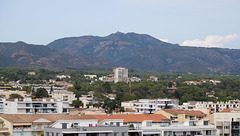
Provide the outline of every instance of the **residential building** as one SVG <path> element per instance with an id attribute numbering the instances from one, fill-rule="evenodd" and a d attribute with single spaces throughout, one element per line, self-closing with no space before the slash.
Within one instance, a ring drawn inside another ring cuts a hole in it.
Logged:
<path id="1" fill-rule="evenodd" d="M 138 101 L 136 100 L 132 100 L 134 101 L 127 101 L 121 102 L 121 107 L 123 107 L 126 112 L 126 109 L 130 109 L 136 111 L 136 103 L 138 103 Z"/>
<path id="2" fill-rule="evenodd" d="M 58 99 L 56 100 L 51 98 L 35 99 L 27 98 L 23 98 L 25 99 L 2 99 L 3 107 L 3 113 L 6 114 L 34 114 L 53 113 L 68 113 L 70 108 L 74 108 L 70 106 L 68 102 L 62 102 L 62 101 Z"/>
<path id="3" fill-rule="evenodd" d="M 114 77 L 104 76 L 100 77 L 99 76 L 99 80 L 103 81 L 104 82 L 114 82 Z"/>
<path id="4" fill-rule="evenodd" d="M 205 114 L 201 111 L 193 111 L 185 110 L 169 109 L 162 109 L 154 113 L 157 114 L 161 114 L 165 116 L 166 117 L 171 120 L 172 123 L 176 123 L 183 122 L 191 120 L 191 121 L 195 121 L 195 122 L 200 120 L 205 117 Z"/>
<path id="5" fill-rule="evenodd" d="M 208 79 L 203 79 L 202 81 L 201 79 L 201 83 L 211 82 L 214 86 L 215 85 L 222 82 L 220 80 Z"/>
<path id="6" fill-rule="evenodd" d="M 0 117 L 0 127 L 2 124 L 3 128 L 0 129 L 0 135 L 17 136 L 41 136 L 43 133 L 44 128 L 49 126 L 52 125 L 59 126 L 59 123 L 64 120 L 64 121 L 71 122 L 68 120 L 72 120 L 74 122 L 81 122 L 82 124 L 86 124 L 87 121 L 85 120 L 91 120 L 92 123 L 94 119 L 96 123 L 97 122 L 95 117 L 91 116 L 83 116 L 85 115 L 79 116 L 72 116 L 64 114 L 1 114 Z"/>
<path id="7" fill-rule="evenodd" d="M 213 126 L 215 125 L 210 125 L 208 122 L 208 120 L 206 120 L 202 121 L 196 122 L 196 124 L 192 125 L 191 121 L 184 122 L 184 124 L 180 124 L 172 125 L 168 127 L 162 128 L 160 128 L 161 132 L 161 136 L 219 136 L 218 130 Z M 156 129 L 152 127 L 151 127 L 148 129 Z M 146 129 L 148 128 L 143 128 Z"/>
<path id="8" fill-rule="evenodd" d="M 83 76 L 87 79 L 92 79 L 97 78 L 97 75 L 85 75 Z"/>
<path id="9" fill-rule="evenodd" d="M 94 99 L 93 94 L 90 94 L 86 95 L 81 95 L 81 97 L 79 97 L 79 100 L 81 100 L 83 104 L 83 108 L 86 108 L 88 104 L 94 104 L 95 103 Z"/>
<path id="10" fill-rule="evenodd" d="M 62 79 L 67 78 L 71 78 L 71 76 L 67 75 L 56 75 L 56 78 Z"/>
<path id="11" fill-rule="evenodd" d="M 28 72 L 28 75 L 36 75 L 36 73 L 34 72 Z"/>
<path id="12" fill-rule="evenodd" d="M 199 109 L 211 109 L 209 110 L 213 113 L 218 112 L 220 112 L 225 109 L 231 108 L 235 108 L 239 109 L 240 107 L 240 101 L 238 100 L 231 100 L 227 102 L 219 102 L 215 103 L 210 101 L 208 102 L 200 101 L 196 102 L 196 105 L 195 103 L 194 108 Z"/>
<path id="13" fill-rule="evenodd" d="M 70 109 L 70 110 L 69 114 L 72 115 L 93 115 L 102 114 L 100 115 L 106 114 L 105 111 L 106 110 L 100 107 L 100 108 L 91 107 L 93 108 L 76 108 Z"/>
<path id="14" fill-rule="evenodd" d="M 202 82 L 194 81 L 186 81 L 183 83 L 186 83 L 188 85 L 200 85 L 201 83 Z"/>
<path id="15" fill-rule="evenodd" d="M 140 82 L 141 80 L 141 78 L 135 77 L 130 77 L 130 81 L 133 82 Z"/>
<path id="16" fill-rule="evenodd" d="M 154 76 L 148 76 L 150 77 L 146 80 L 150 81 L 154 81 L 154 82 L 158 81 L 158 77 Z"/>
<path id="17" fill-rule="evenodd" d="M 22 96 L 23 97 L 27 97 L 32 95 L 30 93 L 29 95 L 26 91 L 12 90 L 0 90 L 0 97 L 2 98 L 9 99 L 10 95 L 13 94 L 17 94 Z"/>
<path id="18" fill-rule="evenodd" d="M 128 126 L 97 126 L 81 127 L 77 125 L 72 128 L 66 128 L 64 123 L 61 128 L 48 127 L 44 129 L 44 136 L 128 136 Z"/>
<path id="19" fill-rule="evenodd" d="M 240 134 L 240 125 L 239 127 L 240 121 L 240 112 L 231 112 L 231 110 L 223 110 L 226 112 L 221 112 L 212 114 L 206 117 L 205 119 L 209 119 L 211 124 L 212 124 L 217 128 L 219 132 L 219 136 L 239 136 Z"/>
<path id="20" fill-rule="evenodd" d="M 73 84 L 71 83 L 69 83 L 65 81 L 57 81 L 53 84 L 56 85 L 61 86 L 66 88 L 71 87 L 73 87 Z"/>
<path id="21" fill-rule="evenodd" d="M 114 83 L 121 82 L 128 82 L 128 69 L 126 68 L 120 67 L 115 68 L 113 69 L 114 73 Z"/>
<path id="22" fill-rule="evenodd" d="M 36 89 L 42 88 L 47 89 L 45 90 L 49 93 L 47 94 L 51 94 L 51 91 L 59 90 L 58 91 L 62 90 L 66 90 L 68 88 L 64 87 L 59 87 L 51 86 L 53 87 L 47 86 L 43 86 L 39 87 L 34 87 L 33 90 L 35 92 L 38 90 Z"/>
<path id="23" fill-rule="evenodd" d="M 136 104 L 135 102 L 136 108 L 136 112 L 145 113 L 154 113 L 159 110 L 161 109 L 168 108 L 176 108 L 180 105 L 178 105 L 179 101 L 178 99 L 140 99 Z"/>
<path id="24" fill-rule="evenodd" d="M 56 81 L 56 79 L 49 79 L 49 83 L 55 83 Z"/>
<path id="25" fill-rule="evenodd" d="M 74 93 L 66 90 L 56 90 L 54 91 L 53 91 L 51 95 L 53 97 L 51 98 L 58 99 L 59 99 L 64 102 L 68 102 L 69 104 L 73 104 L 72 103 L 73 100 L 77 100 L 77 99 Z"/>
<path id="26" fill-rule="evenodd" d="M 126 109 L 130 110 L 130 109 L 134 110 L 139 113 L 154 113 L 159 110 L 162 109 L 163 109 L 167 106 L 169 108 L 177 108 L 179 106 L 178 103 L 179 101 L 176 99 L 141 99 L 139 100 L 137 102 L 137 100 L 121 102 L 121 107 L 124 107 L 125 111 Z"/>
<path id="27" fill-rule="evenodd" d="M 99 124 L 106 125 L 110 125 L 108 124 L 120 126 L 127 125 L 132 125 L 133 127 L 133 128 L 137 129 L 141 128 L 141 127 L 146 125 L 147 121 L 151 120 L 152 127 L 153 126 L 159 126 L 157 127 L 164 126 L 169 126 L 169 124 L 170 120 L 164 116 L 160 114 L 114 114 L 110 115 L 92 115 L 98 119 Z"/>

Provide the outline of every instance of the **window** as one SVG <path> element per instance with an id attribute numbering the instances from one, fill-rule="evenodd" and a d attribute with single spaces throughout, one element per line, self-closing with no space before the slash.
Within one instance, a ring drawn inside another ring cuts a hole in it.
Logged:
<path id="1" fill-rule="evenodd" d="M 146 122 L 146 126 L 148 127 L 152 126 L 152 122 Z"/>
<path id="2" fill-rule="evenodd" d="M 204 121 L 204 125 L 208 125 L 208 121 Z"/>
<path id="3" fill-rule="evenodd" d="M 206 135 L 211 135 L 211 130 L 206 130 Z"/>
<path id="4" fill-rule="evenodd" d="M 46 136 L 49 136 L 49 132 L 46 132 Z"/>
<path id="5" fill-rule="evenodd" d="M 53 133 L 52 131 L 51 136 L 54 136 L 54 132 Z"/>
<path id="6" fill-rule="evenodd" d="M 26 113 L 30 113 L 30 109 L 26 109 Z"/>
<path id="7" fill-rule="evenodd" d="M 224 126 L 224 129 L 230 129 L 230 126 Z"/>

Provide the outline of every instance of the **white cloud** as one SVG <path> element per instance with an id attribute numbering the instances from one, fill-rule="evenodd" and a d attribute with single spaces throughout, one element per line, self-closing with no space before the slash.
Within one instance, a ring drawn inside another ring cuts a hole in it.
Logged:
<path id="1" fill-rule="evenodd" d="M 168 39 L 158 39 L 164 42 L 168 42 Z"/>
<path id="2" fill-rule="evenodd" d="M 237 39 L 240 38 L 240 35 L 236 34 L 229 34 L 231 35 L 224 36 L 214 35 L 210 35 L 205 38 L 205 40 L 193 39 L 195 40 L 187 40 L 182 43 L 181 46 L 186 46 L 203 47 L 223 47 L 225 43 L 227 43 Z"/>

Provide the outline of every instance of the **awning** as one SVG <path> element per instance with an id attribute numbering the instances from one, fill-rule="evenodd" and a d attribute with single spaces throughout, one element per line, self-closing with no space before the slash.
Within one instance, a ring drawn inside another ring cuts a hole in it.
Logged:
<path id="1" fill-rule="evenodd" d="M 44 110 L 55 109 L 57 108 L 41 108 Z"/>
<path id="2" fill-rule="evenodd" d="M 145 131 L 144 133 L 143 131 L 143 136 L 145 134 L 146 135 L 157 134 L 161 134 L 161 132 L 157 131 Z"/>
<path id="3" fill-rule="evenodd" d="M 67 134 L 76 133 L 113 133 L 113 131 L 62 131 L 63 134 Z"/>
<path id="4" fill-rule="evenodd" d="M 14 123 L 13 126 L 18 126 L 29 125 L 33 125 L 30 123 Z"/>

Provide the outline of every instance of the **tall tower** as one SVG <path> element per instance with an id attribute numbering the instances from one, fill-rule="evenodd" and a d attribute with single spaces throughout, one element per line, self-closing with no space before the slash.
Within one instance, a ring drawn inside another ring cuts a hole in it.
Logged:
<path id="1" fill-rule="evenodd" d="M 117 67 L 119 68 L 115 68 L 113 69 L 114 73 L 114 83 L 120 82 L 123 81 L 127 83 L 128 81 L 128 69 L 121 67 Z"/>

